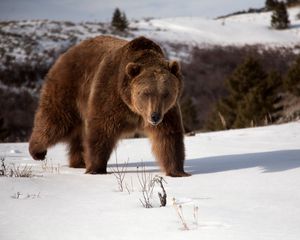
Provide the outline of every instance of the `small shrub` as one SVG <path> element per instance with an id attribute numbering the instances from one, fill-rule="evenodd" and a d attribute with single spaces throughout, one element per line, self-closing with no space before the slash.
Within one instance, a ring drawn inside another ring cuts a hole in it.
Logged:
<path id="1" fill-rule="evenodd" d="M 1 163 L 0 170 L 0 176 L 11 177 L 24 177 L 28 178 L 33 176 L 32 167 L 26 165 L 23 167 L 19 166 L 21 165 L 16 166 L 15 164 L 7 165 L 6 166 L 5 159 L 6 158 L 0 158 Z"/>
<path id="2" fill-rule="evenodd" d="M 31 167 L 27 165 L 23 166 L 25 167 L 17 166 L 14 164 L 12 164 L 12 168 L 10 168 L 10 171 L 9 176 L 12 177 L 22 177 L 29 178 L 33 176 L 32 167 Z"/>
<path id="3" fill-rule="evenodd" d="M 158 192 L 158 196 L 160 201 L 161 207 L 162 207 L 166 206 L 167 202 L 167 194 L 164 187 L 163 183 L 167 183 L 166 182 L 163 177 L 155 175 L 157 176 L 153 177 L 152 173 L 147 173 L 145 167 L 145 166 L 142 162 L 141 166 L 137 166 L 137 175 L 139 184 L 141 188 L 143 198 L 140 201 L 143 207 L 147 208 L 151 208 L 153 207 L 152 203 L 153 197 L 153 191 L 156 184 L 158 184 L 162 190 L 162 193 Z"/>

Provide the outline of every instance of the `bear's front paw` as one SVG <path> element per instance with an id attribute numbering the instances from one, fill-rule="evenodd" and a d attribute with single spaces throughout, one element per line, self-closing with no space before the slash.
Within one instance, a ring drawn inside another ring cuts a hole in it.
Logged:
<path id="1" fill-rule="evenodd" d="M 87 168 L 85 173 L 88 174 L 107 174 L 107 170 L 105 169 L 98 168 L 94 168 L 90 167 L 91 168 Z"/>
<path id="2" fill-rule="evenodd" d="M 166 175 L 172 177 L 187 177 L 192 175 L 183 171 L 178 172 L 180 171 L 176 171 L 174 172 L 167 172 Z"/>
<path id="3" fill-rule="evenodd" d="M 44 160 L 47 153 L 47 151 L 43 151 L 41 152 L 31 152 L 31 155 L 34 160 Z"/>
<path id="4" fill-rule="evenodd" d="M 31 155 L 34 160 L 44 160 L 47 153 L 47 150 L 45 150 L 40 146 L 37 144 L 30 143 L 29 147 L 29 151 Z"/>
<path id="5" fill-rule="evenodd" d="M 33 159 L 36 160 L 45 160 L 47 153 L 47 151 L 42 151 L 44 152 L 39 152 L 35 153 Z"/>

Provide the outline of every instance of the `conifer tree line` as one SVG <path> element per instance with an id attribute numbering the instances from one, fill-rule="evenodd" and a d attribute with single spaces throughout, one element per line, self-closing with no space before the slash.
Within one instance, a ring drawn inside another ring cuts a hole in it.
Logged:
<path id="1" fill-rule="evenodd" d="M 269 10 L 273 10 L 273 9 L 279 1 L 277 0 L 266 0 L 265 3 L 266 8 Z M 286 0 L 284 1 L 280 1 L 283 3 L 287 6 L 295 6 L 300 4 L 300 0 Z"/>
<path id="2" fill-rule="evenodd" d="M 206 127 L 210 130 L 217 130 L 258 126 L 265 125 L 277 120 L 279 116 L 279 111 L 282 110 L 279 103 L 280 102 L 282 93 L 286 92 L 295 96 L 296 97 L 300 97 L 300 55 L 297 59 L 294 64 L 290 67 L 286 76 L 282 76 L 279 72 L 274 71 L 266 72 L 258 59 L 250 56 L 245 59 L 235 70 L 225 82 L 228 93 L 227 97 L 222 98 L 216 105 L 215 109 Z"/>

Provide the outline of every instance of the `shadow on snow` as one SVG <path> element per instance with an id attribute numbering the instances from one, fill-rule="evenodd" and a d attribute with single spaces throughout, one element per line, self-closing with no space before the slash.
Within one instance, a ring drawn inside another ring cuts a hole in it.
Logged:
<path id="1" fill-rule="evenodd" d="M 277 172 L 284 171 L 300 167 L 300 150 L 281 150 L 283 151 L 262 152 L 258 153 L 254 153 L 231 155 L 218 156 L 193 159 L 187 159 L 185 162 L 185 170 L 193 175 L 200 174 L 214 173 L 227 171 L 257 167 L 261 168 L 263 173 L 270 172 Z M 129 162 L 127 166 L 130 168 L 135 168 L 144 164 L 147 172 L 158 172 L 160 171 L 157 163 L 153 162 L 135 162 L 131 163 Z M 110 167 L 116 168 L 116 164 L 111 163 L 108 167 L 108 171 L 111 171 Z M 136 172 L 136 170 L 127 169 L 126 172 Z M 124 164 L 119 164 L 119 168 L 123 168 Z M 147 169 L 147 167 L 151 167 L 151 169 Z"/>

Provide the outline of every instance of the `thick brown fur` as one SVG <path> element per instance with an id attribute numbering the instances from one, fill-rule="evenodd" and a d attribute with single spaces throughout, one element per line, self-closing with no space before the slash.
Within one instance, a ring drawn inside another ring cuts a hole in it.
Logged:
<path id="1" fill-rule="evenodd" d="M 67 142 L 69 146 L 70 167 L 86 167 L 86 172 L 94 174 L 101 173 L 106 173 L 107 163 L 113 149 L 120 138 L 128 133 L 141 130 L 148 134 L 152 142 L 153 152 L 161 166 L 167 175 L 176 177 L 189 175 L 184 170 L 184 149 L 182 121 L 178 103 L 182 88 L 182 81 L 178 62 L 168 62 L 165 58 L 161 49 L 157 44 L 143 37 L 128 41 L 106 36 L 100 36 L 83 42 L 71 48 L 59 58 L 49 72 L 42 90 L 38 109 L 35 116 L 34 126 L 29 145 L 29 150 L 33 158 L 37 160 L 43 160 L 49 147 L 59 142 Z"/>

